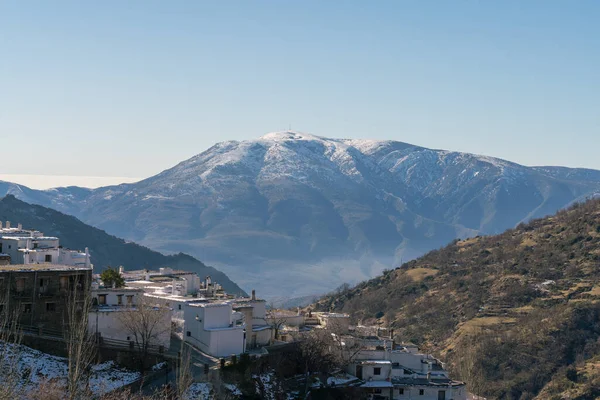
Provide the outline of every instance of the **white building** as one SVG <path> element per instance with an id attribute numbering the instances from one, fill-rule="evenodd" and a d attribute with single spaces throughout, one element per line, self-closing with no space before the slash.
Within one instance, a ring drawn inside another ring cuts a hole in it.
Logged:
<path id="1" fill-rule="evenodd" d="M 184 310 L 184 340 L 199 348 L 202 351 L 216 357 L 225 357 L 234 354 L 239 354 L 245 352 L 245 326 L 239 319 L 235 320 L 231 302 L 204 302 L 202 303 L 193 303 L 187 304 Z"/>
<path id="2" fill-rule="evenodd" d="M 261 299 L 257 299 L 255 292 L 253 289 L 251 298 L 244 298 L 236 299 L 233 308 L 241 314 L 246 327 L 247 334 L 246 345 L 248 349 L 252 349 L 270 344 L 272 340 L 272 325 L 266 321 L 266 301 Z"/>
<path id="3" fill-rule="evenodd" d="M 143 300 L 143 290 L 128 288 L 98 288 L 92 290 L 92 299 L 94 306 L 89 315 L 88 326 L 89 331 L 93 333 L 98 337 L 106 339 L 131 342 L 135 340 L 133 333 L 124 324 L 124 319 L 129 318 L 127 313 L 133 313 L 138 311 L 138 307 L 151 307 L 151 304 L 146 304 Z M 154 333 L 149 345 L 156 346 L 163 346 L 165 350 L 169 348 L 171 331 L 171 313 L 164 308 L 157 307 L 153 307 L 151 312 L 155 312 L 159 319 L 158 323 L 152 328 Z"/>
<path id="4" fill-rule="evenodd" d="M 361 387 L 373 398 L 382 397 L 398 400 L 418 399 L 423 400 L 465 400 L 467 395 L 465 383 L 451 380 L 442 363 L 430 355 L 422 354 L 415 351 L 414 347 L 396 346 L 390 341 L 375 349 L 365 349 L 360 351 L 348 366 L 347 371 L 365 382 Z"/>
<path id="5" fill-rule="evenodd" d="M 24 230 L 20 223 L 16 228 L 12 228 L 8 220 L 4 226 L 0 223 L 0 252 L 9 255 L 11 259 L 11 264 L 21 264 L 25 265 L 34 264 L 57 264 L 71 266 L 91 267 L 89 252 L 87 248 L 83 252 L 65 249 L 59 246 L 59 238 L 56 237 L 44 236 L 43 233 L 35 230 Z"/>

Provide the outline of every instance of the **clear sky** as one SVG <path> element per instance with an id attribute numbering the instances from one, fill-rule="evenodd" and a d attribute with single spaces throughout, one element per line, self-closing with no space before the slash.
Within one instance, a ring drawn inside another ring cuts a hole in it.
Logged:
<path id="1" fill-rule="evenodd" d="M 251 139 L 286 127 L 328 137 L 395 139 L 424 146 L 492 155 L 528 165 L 562 165 L 600 168 L 600 1 L 531 0 L 523 1 L 271 1 L 45 1 L 0 0 L 0 174 L 148 177 L 221 141 Z"/>

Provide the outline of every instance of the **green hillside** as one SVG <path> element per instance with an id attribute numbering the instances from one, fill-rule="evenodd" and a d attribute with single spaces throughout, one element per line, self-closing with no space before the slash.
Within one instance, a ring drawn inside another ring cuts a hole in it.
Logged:
<path id="1" fill-rule="evenodd" d="M 88 246 L 96 272 L 100 271 L 109 266 L 117 267 L 122 265 L 127 269 L 154 269 L 167 266 L 177 269 L 192 271 L 198 273 L 202 278 L 209 275 L 223 286 L 227 292 L 236 294 L 245 292 L 223 273 L 186 254 L 181 253 L 167 256 L 134 243 L 128 242 L 108 234 L 104 231 L 85 224 L 76 218 L 48 208 L 23 202 L 10 195 L 0 198 L 0 221 L 10 221 L 15 225 L 20 222 L 24 228 L 40 230 L 46 234 L 60 237 L 60 244 L 66 248 L 82 250 Z"/>
<path id="2" fill-rule="evenodd" d="M 467 381 L 472 392 L 492 398 L 505 399 L 593 399 L 600 396 L 600 234 L 600 200 L 591 200 L 549 217 L 533 221 L 496 236 L 479 237 L 455 242 L 355 287 L 339 291 L 323 298 L 312 307 L 320 309 L 350 312 L 356 321 L 374 322 L 393 327 L 399 340 L 412 341 L 446 360 L 455 376 Z"/>

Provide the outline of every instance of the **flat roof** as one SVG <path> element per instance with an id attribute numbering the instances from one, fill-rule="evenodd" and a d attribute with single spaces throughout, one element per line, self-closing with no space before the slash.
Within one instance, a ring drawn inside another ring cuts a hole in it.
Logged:
<path id="1" fill-rule="evenodd" d="M 0 272 L 23 272 L 46 271 L 90 271 L 93 269 L 91 267 L 79 266 L 71 266 L 56 264 L 13 264 L 11 265 L 0 265 Z"/>
<path id="2" fill-rule="evenodd" d="M 391 361 L 387 360 L 364 360 L 360 362 L 360 363 L 364 365 L 377 364 L 391 365 Z"/>

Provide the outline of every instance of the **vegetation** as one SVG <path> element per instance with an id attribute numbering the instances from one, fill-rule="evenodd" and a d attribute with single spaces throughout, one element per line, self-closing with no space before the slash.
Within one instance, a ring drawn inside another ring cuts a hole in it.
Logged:
<path id="1" fill-rule="evenodd" d="M 114 269 L 109 266 L 100 274 L 100 278 L 102 281 L 105 287 L 111 287 L 120 288 L 125 286 L 125 281 L 119 272 L 119 271 Z"/>
<path id="2" fill-rule="evenodd" d="M 471 391 L 491 398 L 506 399 L 562 399 L 568 391 L 570 398 L 595 398 L 600 391 L 600 377 L 592 368 L 600 357 L 600 201 L 595 199 L 560 212 L 554 216 L 533 221 L 499 235 L 459 240 L 365 283 L 330 294 L 318 301 L 314 309 L 349 312 L 358 321 L 379 323 L 394 328 L 397 340 L 413 342 L 445 359 L 455 376 L 466 380 Z"/>

